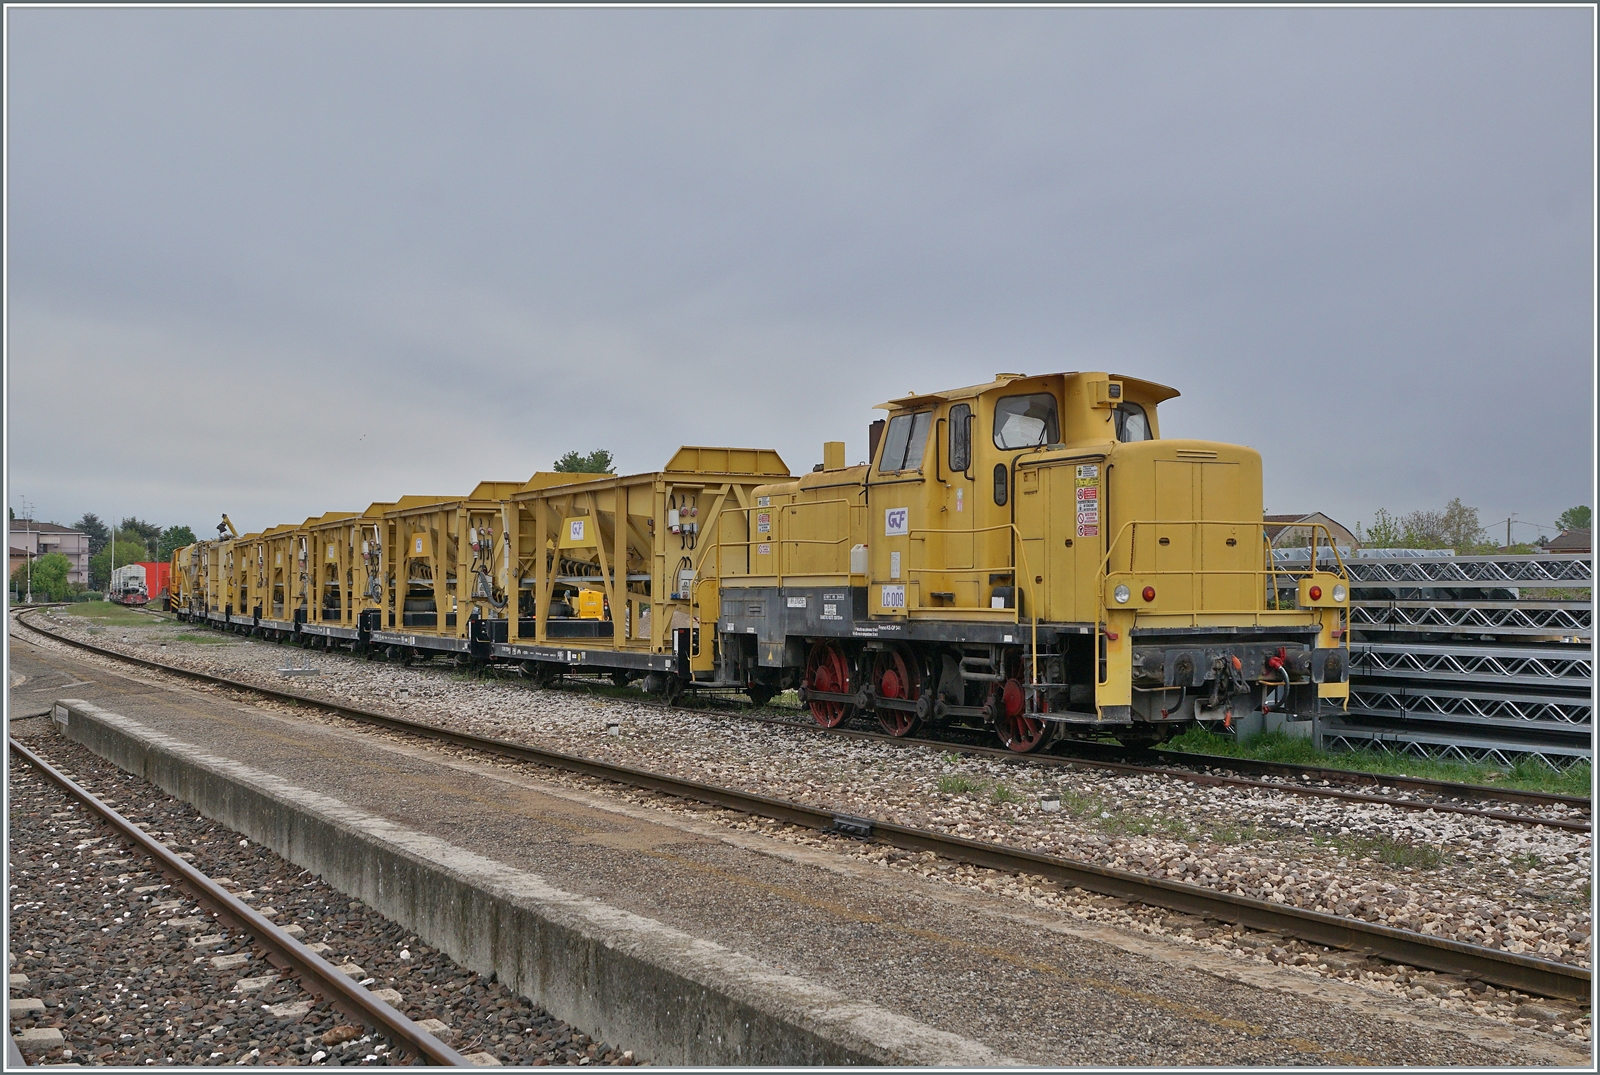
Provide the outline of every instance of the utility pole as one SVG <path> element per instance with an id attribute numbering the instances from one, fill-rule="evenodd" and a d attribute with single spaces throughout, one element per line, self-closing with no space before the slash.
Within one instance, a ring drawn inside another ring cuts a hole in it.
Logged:
<path id="1" fill-rule="evenodd" d="M 1511 531 L 1512 519 L 1514 519 L 1515 513 L 1514 513 L 1507 519 L 1506 544 L 1508 548 L 1512 545 L 1511 538 Z"/>
<path id="2" fill-rule="evenodd" d="M 32 518 L 33 511 L 30 502 L 24 497 L 21 501 L 30 526 L 34 531 L 34 536 L 33 548 L 26 561 L 27 594 L 25 604 L 32 605 L 31 576 L 31 565 L 37 555 L 38 543 L 38 536 L 36 525 Z"/>

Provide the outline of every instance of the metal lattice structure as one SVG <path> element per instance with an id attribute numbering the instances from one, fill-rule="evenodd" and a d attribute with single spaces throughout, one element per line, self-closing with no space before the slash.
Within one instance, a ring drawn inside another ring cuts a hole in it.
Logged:
<path id="1" fill-rule="evenodd" d="M 1570 647 L 1505 646 L 1414 643 L 1353 643 L 1351 648 L 1352 674 L 1357 677 L 1456 683 L 1479 683 L 1492 680 L 1497 686 L 1561 687 L 1589 692 L 1593 683 L 1592 651 Z"/>
<path id="2" fill-rule="evenodd" d="M 1346 557 L 1351 582 L 1351 694 L 1348 710 L 1319 718 L 1318 740 L 1329 749 L 1371 749 L 1505 765 L 1533 755 L 1559 767 L 1592 756 L 1593 684 L 1592 603 L 1566 594 L 1551 600 L 1550 590 L 1582 590 L 1593 586 L 1593 560 L 1586 556 L 1410 556 Z"/>
<path id="3" fill-rule="evenodd" d="M 1350 627 L 1357 632 L 1432 632 L 1500 636 L 1538 636 L 1555 639 L 1592 638 L 1592 607 L 1589 602 L 1567 601 L 1528 603 L 1516 601 L 1352 601 Z"/>
<path id="4" fill-rule="evenodd" d="M 1421 691 L 1411 687 L 1387 687 L 1364 681 L 1354 681 L 1347 715 L 1357 715 L 1507 727 L 1545 726 L 1546 730 L 1569 732 L 1577 728 L 1586 737 L 1590 729 L 1591 706 L 1588 697 L 1561 695 L 1543 695 L 1442 689 L 1429 684 Z"/>
<path id="5" fill-rule="evenodd" d="M 1509 768 L 1526 757 L 1538 757 L 1553 768 L 1562 769 L 1576 763 L 1591 760 L 1591 746 L 1509 741 L 1501 738 L 1479 737 L 1451 732 L 1444 734 L 1343 725 L 1334 723 L 1323 731 L 1323 747 L 1332 750 L 1374 750 L 1397 755 L 1490 764 Z"/>
<path id="6" fill-rule="evenodd" d="M 1450 587 L 1455 588 L 1483 587 L 1504 588 L 1580 588 L 1592 586 L 1592 559 L 1586 556 L 1547 556 L 1442 557 L 1425 559 L 1353 559 L 1345 562 L 1353 586 L 1400 586 L 1410 588 Z"/>

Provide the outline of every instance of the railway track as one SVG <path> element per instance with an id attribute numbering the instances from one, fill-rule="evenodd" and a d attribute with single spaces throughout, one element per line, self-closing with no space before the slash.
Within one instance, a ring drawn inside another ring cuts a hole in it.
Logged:
<path id="1" fill-rule="evenodd" d="M 1458 799 L 1589 810 L 1589 799 L 1512 789 L 1496 789 L 1418 778 L 1379 776 L 1355 772 L 1199 755 L 1179 755 L 1163 764 L 1143 764 L 1106 758 L 1090 758 L 1053 754 L 1018 755 L 1013 751 L 948 741 L 901 737 L 855 728 L 826 728 L 809 721 L 783 719 L 730 711 L 735 718 L 808 732 L 903 746 L 925 747 L 1004 761 L 1008 764 L 1079 768 L 1181 780 L 1199 785 L 1253 788 L 1302 796 L 1484 818 L 1509 823 L 1585 832 L 1593 831 L 1590 819 L 1558 818 L 1464 805 Z M 255 691 L 301 704 L 319 705 L 342 712 L 349 708 L 292 692 L 285 692 L 124 654 L 42 628 L 19 615 L 17 619 L 30 629 L 65 644 L 117 660 L 236 689 Z M 1419 799 L 1308 785 L 1309 780 L 1360 784 L 1369 787 L 1387 787 L 1427 797 Z M 1202 767 L 1283 777 L 1283 783 L 1202 771 Z"/>
<path id="2" fill-rule="evenodd" d="M 1570 818 L 1556 818 L 1476 808 L 1434 799 L 1420 800 L 1292 783 L 1283 783 L 1223 775 L 1170 765 L 1143 765 L 1122 761 L 1043 754 L 1020 756 L 1008 750 L 934 740 L 892 736 L 868 730 L 843 728 L 824 728 L 813 723 L 739 714 L 740 718 L 802 730 L 898 745 L 957 751 L 963 754 L 995 759 L 1012 764 L 1090 769 L 1136 775 L 1156 775 L 1202 785 L 1254 788 L 1304 796 L 1392 806 L 1405 809 L 1472 816 L 1525 825 L 1551 827 L 1580 832 L 1591 832 L 1591 821 Z M 1588 799 L 1531 792 L 1537 799 L 1515 798 L 1511 801 L 1589 809 Z M 1456 797 L 1455 789 L 1471 786 L 1441 782 L 1408 780 L 1403 786 L 1420 793 Z M 1232 759 L 1183 754 L 1182 764 L 1232 770 Z M 1303 775 L 1308 779 L 1326 779 L 1312 774 L 1337 771 L 1284 766 L 1281 772 L 1268 770 L 1287 779 Z M 1494 801 L 1487 796 L 1478 796 L 1478 801 Z"/>
<path id="3" fill-rule="evenodd" d="M 321 709 L 360 723 L 498 757 L 520 761 L 910 851 L 927 851 L 949 860 L 1012 873 L 1039 876 L 1067 886 L 1290 937 L 1323 946 L 1363 952 L 1387 961 L 1462 976 L 1536 995 L 1582 1000 L 1590 997 L 1592 974 L 1587 968 L 1466 943 L 1111 868 L 872 819 L 846 815 L 809 805 L 508 741 L 456 731 L 317 698 L 236 681 L 116 653 L 32 627 L 48 637 L 141 666 L 266 697 Z"/>
<path id="4" fill-rule="evenodd" d="M 439 1039 L 347 977 L 344 973 L 168 848 L 15 739 L 7 737 L 10 751 L 84 807 L 191 893 L 197 902 L 230 928 L 251 935 L 267 952 L 268 961 L 298 978 L 303 988 L 328 1000 L 335 1008 L 389 1038 L 414 1061 L 436 1066 L 472 1067 L 472 1063 Z"/>

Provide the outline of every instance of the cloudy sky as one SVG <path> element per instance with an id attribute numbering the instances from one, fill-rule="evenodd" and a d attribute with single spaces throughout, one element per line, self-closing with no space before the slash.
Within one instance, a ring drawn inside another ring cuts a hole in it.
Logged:
<path id="1" fill-rule="evenodd" d="M 65 523 L 88 511 L 210 530 L 222 510 L 250 530 L 409 493 L 462 493 L 480 479 L 523 479 L 568 449 L 610 448 L 626 472 L 658 469 L 680 443 L 772 446 L 799 473 L 835 438 L 862 459 L 873 405 L 899 393 L 982 382 L 998 371 L 1111 370 L 1175 385 L 1184 395 L 1163 407 L 1164 434 L 1248 443 L 1265 454 L 1269 511 L 1324 511 L 1349 524 L 1461 497 L 1491 523 L 1510 515 L 1547 524 L 1593 490 L 1593 32 L 1589 10 L 43 10 L 7 8 L 8 500 Z"/>

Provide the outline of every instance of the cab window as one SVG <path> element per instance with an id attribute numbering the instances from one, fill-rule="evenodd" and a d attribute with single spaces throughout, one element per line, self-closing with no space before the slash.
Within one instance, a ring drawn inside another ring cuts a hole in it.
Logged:
<path id="1" fill-rule="evenodd" d="M 954 472 L 964 472 L 971 467 L 971 430 L 972 408 L 966 404 L 957 404 L 951 408 L 949 418 L 949 442 L 948 457 L 950 469 Z"/>
<path id="2" fill-rule="evenodd" d="M 932 421 L 932 411 L 924 411 L 913 414 L 896 416 L 890 419 L 886 432 L 883 452 L 877 469 L 881 473 L 920 468 Z"/>
<path id="3" fill-rule="evenodd" d="M 1059 442 L 1059 428 L 1055 396 L 1047 393 L 1040 393 L 1002 398 L 996 403 L 994 419 L 994 443 L 999 448 L 1009 450 L 1050 444 Z"/>
<path id="4" fill-rule="evenodd" d="M 1141 405 L 1132 403 L 1122 403 L 1115 410 L 1115 420 L 1116 440 L 1126 443 L 1150 440 L 1152 436 L 1146 412 Z"/>

